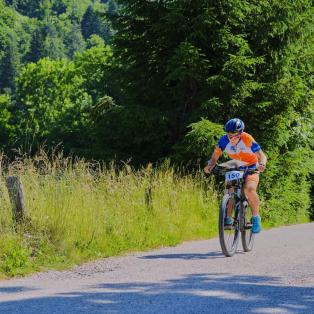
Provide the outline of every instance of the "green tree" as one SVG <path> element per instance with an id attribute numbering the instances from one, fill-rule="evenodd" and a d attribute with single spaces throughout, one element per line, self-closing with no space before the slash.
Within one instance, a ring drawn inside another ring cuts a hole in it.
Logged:
<path id="1" fill-rule="evenodd" d="M 65 13 L 67 9 L 67 5 L 64 0 L 54 0 L 52 4 L 52 12 L 53 10 L 54 14 L 59 15 Z"/>
<path id="2" fill-rule="evenodd" d="M 89 49 L 93 47 L 104 47 L 105 44 L 103 39 L 99 36 L 94 34 L 95 35 L 91 35 L 89 39 L 86 42 L 86 48 Z"/>
<path id="3" fill-rule="evenodd" d="M 286 115 L 288 106 L 297 108 L 297 103 L 303 103 L 302 92 L 307 90 L 309 70 L 297 73 L 301 64 L 310 68 L 310 60 L 305 60 L 304 48 L 311 46 L 313 29 L 312 24 L 313 10 L 311 1 L 303 0 L 292 5 L 289 1 L 261 1 L 257 3 L 246 1 L 221 1 L 217 2 L 200 0 L 194 1 L 185 0 L 179 1 L 146 2 L 120 0 L 122 13 L 113 21 L 117 31 L 115 38 L 116 52 L 122 65 L 121 85 L 129 96 L 130 102 L 157 107 L 173 114 L 174 132 L 179 129 L 181 133 L 174 137 L 175 142 L 185 131 L 185 126 L 203 116 L 213 121 L 224 123 L 230 116 L 239 115 L 248 121 L 249 128 L 263 136 L 263 130 L 268 133 L 270 125 L 274 125 L 273 131 L 276 135 L 281 126 L 276 122 L 281 114 Z M 311 50 L 305 49 L 308 55 Z"/>
<path id="4" fill-rule="evenodd" d="M 309 207 L 309 167 L 301 167 L 310 164 L 310 138 L 305 131 L 314 122 L 304 118 L 309 116 L 311 104 L 309 91 L 313 89 L 313 53 L 314 49 L 313 4 L 310 0 L 292 2 L 288 0 L 254 1 L 223 0 L 219 1 L 193 0 L 150 1 L 120 0 L 120 14 L 111 18 L 116 30 L 114 42 L 119 84 L 126 100 L 123 104 L 127 107 L 140 106 L 157 109 L 165 115 L 170 123 L 168 143 L 176 149 L 183 148 L 178 143 L 182 142 L 188 126 L 192 123 L 204 124 L 202 117 L 213 123 L 223 124 L 231 117 L 240 117 L 246 122 L 248 131 L 252 133 L 268 153 L 270 161 L 268 173 L 262 189 L 268 206 L 282 213 L 287 209 L 302 213 Z M 134 135 L 127 139 L 128 144 L 134 142 Z M 283 195 L 278 203 L 278 194 Z"/>
<path id="5" fill-rule="evenodd" d="M 106 4 L 108 7 L 108 14 L 111 15 L 115 14 L 117 12 L 118 8 L 118 7 L 115 1 L 111 0 L 102 0 L 99 2 Z"/>
<path id="6" fill-rule="evenodd" d="M 28 21 L 17 14 L 12 9 L 7 7 L 0 1 L 0 89 L 7 88 L 14 90 L 15 86 L 15 76 L 17 75 L 21 61 L 27 52 L 29 48 L 30 37 L 28 35 L 25 30 L 25 25 Z"/>
<path id="7" fill-rule="evenodd" d="M 95 104 L 98 99 L 105 95 L 110 94 L 109 73 L 111 69 L 111 63 L 112 51 L 109 46 L 104 46 L 102 42 L 98 42 L 97 46 L 88 49 L 82 53 L 75 56 L 74 61 L 75 67 L 78 74 L 82 77 L 83 81 L 83 85 L 85 89 L 92 97 Z"/>
<path id="8" fill-rule="evenodd" d="M 5 0 L 5 2 L 6 4 L 11 6 L 20 13 L 27 16 L 31 17 L 35 17 L 37 16 L 37 12 L 41 3 L 41 1 L 25 0 Z"/>
<path id="9" fill-rule="evenodd" d="M 60 38 L 56 28 L 53 24 L 50 23 L 46 25 L 46 36 L 43 45 L 43 49 L 42 53 L 44 57 L 49 57 L 52 59 L 59 59 L 65 57 L 65 47 L 62 38 Z"/>
<path id="10" fill-rule="evenodd" d="M 99 12 L 95 10 L 94 6 L 90 5 L 87 9 L 83 16 L 81 23 L 81 27 L 82 33 L 85 39 L 88 39 L 91 35 L 95 34 L 105 39 L 109 39 L 109 32 L 110 34 L 109 26 L 102 19 L 100 15 L 104 13 L 103 12 Z"/>
<path id="11" fill-rule="evenodd" d="M 37 26 L 34 30 L 32 36 L 30 45 L 30 49 L 25 58 L 26 62 L 37 62 L 40 58 L 44 57 L 44 43 L 46 35 L 43 27 Z"/>
<path id="12" fill-rule="evenodd" d="M 10 143 L 10 142 L 14 137 L 14 127 L 11 123 L 11 117 L 12 119 L 11 110 L 11 105 L 12 107 L 10 96 L 7 94 L 0 94 L 0 146 L 2 150 L 3 150 L 9 147 Z"/>
<path id="13" fill-rule="evenodd" d="M 67 56 L 72 60 L 76 52 L 82 53 L 84 51 L 85 47 L 85 41 L 82 35 L 79 25 L 75 23 L 71 25 L 69 30 L 64 39 L 64 44 L 67 51 Z"/>
<path id="14" fill-rule="evenodd" d="M 86 140 L 84 136 L 84 132 L 87 108 L 91 107 L 91 98 L 82 87 L 83 79 L 75 73 L 74 63 L 69 63 L 63 60 L 53 61 L 47 58 L 43 58 L 37 63 L 30 63 L 22 70 L 18 79 L 17 90 L 17 100 L 20 109 L 14 113 L 15 122 L 18 126 L 19 134 L 17 135 L 21 142 L 31 144 L 45 142 L 50 145 L 55 145 L 61 142 L 63 143 L 66 151 L 84 146 L 82 142 Z"/>
<path id="15" fill-rule="evenodd" d="M 16 35 L 13 31 L 8 30 L 6 34 L 6 40 L 5 45 L 2 49 L 2 56 L 0 60 L 0 90 L 6 88 L 11 88 L 14 92 L 15 86 L 15 78 L 17 74 L 20 61 L 20 57 L 18 49 L 18 41 Z"/>

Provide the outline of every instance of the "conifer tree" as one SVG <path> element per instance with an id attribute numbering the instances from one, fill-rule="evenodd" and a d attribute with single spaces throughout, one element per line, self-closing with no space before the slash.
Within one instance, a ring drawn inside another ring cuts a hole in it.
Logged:
<path id="1" fill-rule="evenodd" d="M 71 26 L 71 27 L 70 31 L 66 35 L 64 41 L 67 52 L 67 56 L 71 59 L 73 59 L 75 53 L 78 52 L 82 52 L 85 48 L 85 42 L 81 32 L 80 26 L 74 22 Z"/>
<path id="2" fill-rule="evenodd" d="M 92 5 L 90 5 L 87 9 L 82 19 L 81 26 L 82 33 L 85 39 L 87 39 L 93 34 L 101 34 L 101 25 L 100 21 L 99 16 L 95 13 Z"/>
<path id="3" fill-rule="evenodd" d="M 7 38 L 6 46 L 2 52 L 2 56 L 0 60 L 0 90 L 4 88 L 8 88 L 14 91 L 15 89 L 15 79 L 17 75 L 20 62 L 20 55 L 18 49 L 18 40 L 16 34 L 12 31 L 8 30 L 6 34 Z"/>

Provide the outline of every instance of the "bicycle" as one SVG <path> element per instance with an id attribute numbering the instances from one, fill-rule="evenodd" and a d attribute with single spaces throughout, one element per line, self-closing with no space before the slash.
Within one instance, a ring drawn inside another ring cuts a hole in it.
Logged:
<path id="1" fill-rule="evenodd" d="M 221 202 L 219 216 L 219 238 L 222 251 L 226 257 L 230 257 L 234 255 L 237 249 L 239 239 L 239 235 L 241 232 L 242 246 L 244 251 L 247 252 L 251 251 L 253 247 L 255 234 L 252 231 L 251 217 L 252 213 L 249 207 L 243 188 L 246 176 L 257 171 L 255 170 L 242 170 L 238 167 L 229 167 L 233 164 L 229 162 L 218 165 L 213 169 L 212 174 L 225 175 L 226 187 L 229 193 L 225 194 Z M 233 221 L 231 225 L 225 225 L 225 219 L 227 216 L 228 205 L 231 202 L 233 217 Z"/>

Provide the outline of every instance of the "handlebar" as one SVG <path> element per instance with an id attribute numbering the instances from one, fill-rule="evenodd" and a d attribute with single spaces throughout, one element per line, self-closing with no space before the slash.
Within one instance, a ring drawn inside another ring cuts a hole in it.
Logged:
<path id="1" fill-rule="evenodd" d="M 212 170 L 210 174 L 207 175 L 209 175 L 224 176 L 227 172 L 232 171 L 243 171 L 248 175 L 250 175 L 255 173 L 259 170 L 255 169 L 241 169 L 236 167 L 232 168 L 228 168 L 222 167 L 218 165 L 216 165 Z"/>

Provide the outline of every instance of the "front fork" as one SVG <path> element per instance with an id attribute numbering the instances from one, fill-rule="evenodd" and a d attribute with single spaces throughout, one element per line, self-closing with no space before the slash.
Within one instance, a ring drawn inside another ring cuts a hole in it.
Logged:
<path id="1" fill-rule="evenodd" d="M 234 213 L 234 226 L 235 228 L 239 228 L 240 231 L 245 231 L 247 225 L 246 218 L 247 201 L 242 201 L 242 197 L 244 196 L 244 193 L 242 189 L 238 187 L 236 187 L 234 192 L 232 193 L 233 199 L 234 205 L 233 203 Z"/>
<path id="2" fill-rule="evenodd" d="M 236 188 L 235 191 L 228 192 L 230 195 L 231 196 L 232 204 L 228 204 L 227 212 L 228 216 L 233 216 L 233 228 L 238 229 L 241 227 L 241 220 L 239 216 L 239 215 L 241 211 L 240 207 L 241 205 L 241 198 Z M 240 226 L 239 224 L 240 221 Z"/>

